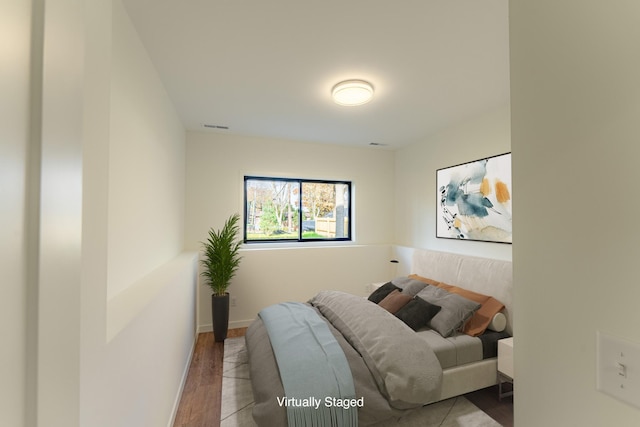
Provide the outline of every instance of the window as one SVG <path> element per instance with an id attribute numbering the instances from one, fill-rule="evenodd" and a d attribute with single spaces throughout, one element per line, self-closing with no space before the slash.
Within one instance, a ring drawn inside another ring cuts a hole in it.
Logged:
<path id="1" fill-rule="evenodd" d="M 244 182 L 245 202 L 244 242 L 338 241 L 351 240 L 351 182 L 258 177 L 245 176 Z"/>

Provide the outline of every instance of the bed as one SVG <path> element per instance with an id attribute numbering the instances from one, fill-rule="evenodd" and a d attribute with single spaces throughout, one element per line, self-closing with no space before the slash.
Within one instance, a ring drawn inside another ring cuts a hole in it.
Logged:
<path id="1" fill-rule="evenodd" d="M 494 385 L 497 381 L 497 341 L 512 335 L 512 271 L 511 262 L 428 250 L 414 250 L 411 275 L 397 278 L 378 287 L 366 298 L 337 291 L 322 291 L 302 306 L 285 306 L 285 312 L 302 309 L 310 318 L 316 319 L 339 346 L 339 357 L 345 359 L 353 379 L 351 400 L 351 412 L 357 411 L 357 426 L 419 425 L 419 413 L 431 403 Z M 286 426 L 291 419 L 291 408 L 283 404 L 287 379 L 285 356 L 294 354 L 317 339 L 298 345 L 294 336 L 307 335 L 295 331 L 275 332 L 266 313 L 261 313 L 247 330 L 246 340 L 254 400 L 253 418 L 259 426 Z M 317 376 L 311 383 L 316 384 L 318 378 L 331 377 L 331 365 L 323 369 L 313 362 L 313 366 L 295 371 L 314 372 Z M 287 327 L 292 324 L 309 324 L 291 318 L 281 322 Z M 323 351 L 309 349 L 309 357 Z M 273 351 L 281 346 L 290 345 L 288 350 Z M 279 344 L 283 336 L 289 344 Z"/>

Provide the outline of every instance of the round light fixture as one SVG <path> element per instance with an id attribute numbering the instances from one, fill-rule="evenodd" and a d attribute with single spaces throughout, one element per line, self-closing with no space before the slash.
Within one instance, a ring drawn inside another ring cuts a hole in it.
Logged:
<path id="1" fill-rule="evenodd" d="M 370 101 L 373 96 L 373 86 L 368 82 L 361 80 L 346 80 L 335 85 L 332 90 L 332 97 L 337 104 L 345 106 L 355 106 L 364 104 Z"/>

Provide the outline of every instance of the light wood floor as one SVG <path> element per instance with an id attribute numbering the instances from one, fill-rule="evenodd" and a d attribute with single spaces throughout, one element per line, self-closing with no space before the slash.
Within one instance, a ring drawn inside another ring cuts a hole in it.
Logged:
<path id="1" fill-rule="evenodd" d="M 217 427 L 220 423 L 220 413 L 222 382 L 222 369 L 224 350 L 224 344 L 220 342 L 215 342 L 212 333 L 201 333 L 198 337 L 193 357 L 174 423 L 174 427 Z M 498 400 L 497 385 L 465 395 L 469 400 L 493 418 L 504 427 L 513 427 L 513 397 Z M 228 338 L 244 335 L 246 328 L 229 330 Z"/>

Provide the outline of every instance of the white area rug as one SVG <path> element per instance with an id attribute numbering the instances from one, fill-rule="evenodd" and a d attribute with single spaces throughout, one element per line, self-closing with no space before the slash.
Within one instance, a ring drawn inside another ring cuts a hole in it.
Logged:
<path id="1" fill-rule="evenodd" d="M 227 338 L 224 343 L 223 375 L 222 384 L 221 415 L 220 427 L 234 427 L 255 426 L 252 416 L 252 409 L 254 404 L 244 337 Z"/>
<path id="2" fill-rule="evenodd" d="M 254 402 L 252 392 L 247 358 L 244 341 L 244 337 L 226 339 L 224 345 L 224 356 L 222 390 L 221 427 L 252 427 L 256 425 L 251 414 Z M 414 413 L 394 426 L 447 427 L 501 427 L 498 423 L 462 396 L 450 399 L 423 407 L 420 411 Z"/>

